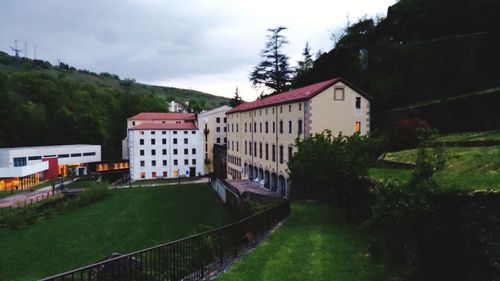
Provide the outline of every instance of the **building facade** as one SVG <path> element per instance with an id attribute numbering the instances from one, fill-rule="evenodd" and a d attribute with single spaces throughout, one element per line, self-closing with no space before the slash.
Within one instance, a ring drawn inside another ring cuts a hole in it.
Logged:
<path id="1" fill-rule="evenodd" d="M 67 176 L 71 175 L 78 176 L 86 175 L 88 163 L 101 161 L 101 145 L 96 145 L 77 144 L 73 145 L 41 146 L 28 147 L 0 148 L 0 190 L 25 189 L 34 186 L 44 179 L 54 178 L 60 176 Z"/>
<path id="2" fill-rule="evenodd" d="M 165 178 L 176 178 L 182 176 L 198 176 L 203 174 L 203 148 L 202 144 L 203 134 L 198 128 L 196 115 L 188 113 L 142 113 L 127 119 L 127 150 L 129 161 L 130 176 L 133 181 L 146 179 Z"/>
<path id="3" fill-rule="evenodd" d="M 227 112 L 228 123 L 227 170 L 228 179 L 249 179 L 260 183 L 266 188 L 285 196 L 289 196 L 290 181 L 287 169 L 287 163 L 296 151 L 295 139 L 311 136 L 316 133 L 320 133 L 327 129 L 335 135 L 339 133 L 350 135 L 355 133 L 366 134 L 370 131 L 370 98 L 348 82 L 341 78 L 336 78 L 286 92 L 269 96 L 252 102 L 242 104 Z"/>
<path id="4" fill-rule="evenodd" d="M 226 112 L 233 108 L 229 106 L 225 105 L 209 111 L 199 114 L 198 119 L 198 123 L 201 129 L 203 129 L 204 138 L 203 142 L 204 156 L 204 173 L 207 174 L 211 173 L 215 171 L 214 165 L 214 161 L 220 161 L 214 158 L 214 145 L 225 146 L 227 142 L 227 125 Z"/>

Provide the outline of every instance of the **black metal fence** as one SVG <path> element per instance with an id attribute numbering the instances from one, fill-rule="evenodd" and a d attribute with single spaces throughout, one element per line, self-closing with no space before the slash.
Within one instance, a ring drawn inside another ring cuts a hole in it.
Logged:
<path id="1" fill-rule="evenodd" d="M 270 229 L 290 214 L 290 206 L 288 200 L 276 206 L 229 225 L 182 239 L 135 252 L 110 258 L 84 267 L 42 279 L 42 281 L 53 280 L 146 280 L 150 281 L 163 280 L 201 280 L 206 279 L 217 272 L 242 251 L 251 247 Z"/>

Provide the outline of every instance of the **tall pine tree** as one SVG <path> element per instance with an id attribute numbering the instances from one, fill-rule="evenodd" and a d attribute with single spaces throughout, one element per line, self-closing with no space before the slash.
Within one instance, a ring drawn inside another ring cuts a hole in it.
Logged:
<path id="1" fill-rule="evenodd" d="M 288 90 L 292 77 L 292 70 L 288 63 L 288 56 L 283 53 L 283 48 L 288 42 L 281 32 L 287 29 L 286 27 L 280 26 L 276 28 L 269 29 L 267 30 L 271 33 L 267 36 L 268 40 L 265 47 L 261 52 L 262 61 L 253 70 L 250 75 L 250 80 L 254 87 L 264 86 L 272 90 L 273 93 L 282 92 Z"/>
<path id="2" fill-rule="evenodd" d="M 306 44 L 302 54 L 303 55 L 303 59 L 302 61 L 298 61 L 298 66 L 296 69 L 296 76 L 298 76 L 302 75 L 312 69 L 314 60 L 313 62 L 312 56 L 310 52 L 311 50 L 308 43 L 307 41 Z"/>
<path id="3" fill-rule="evenodd" d="M 233 108 L 244 102 L 240 96 L 238 87 L 236 87 L 235 94 L 233 98 L 229 101 L 229 106 L 233 107 Z"/>

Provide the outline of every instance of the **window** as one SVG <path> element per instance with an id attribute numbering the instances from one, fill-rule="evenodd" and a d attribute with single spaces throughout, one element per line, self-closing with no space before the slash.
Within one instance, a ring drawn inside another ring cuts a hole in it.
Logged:
<path id="1" fill-rule="evenodd" d="M 188 144 L 188 138 L 184 138 L 184 144 Z"/>
<path id="2" fill-rule="evenodd" d="M 284 112 L 283 111 L 283 109 L 281 105 L 280 107 L 280 113 Z"/>
<path id="3" fill-rule="evenodd" d="M 300 103 L 298 104 L 299 108 L 299 111 L 301 111 L 302 107 L 302 103 Z"/>
<path id="4" fill-rule="evenodd" d="M 43 159 L 42 158 L 41 156 L 30 156 L 29 158 L 28 156 L 28 161 L 39 160 Z M 76 154 L 72 154 L 72 157 L 77 157 Z M 81 153 L 79 153 L 78 156 L 81 156 Z M 76 156 L 73 156 L 74 155 Z"/>
<path id="5" fill-rule="evenodd" d="M 162 134 L 165 135 L 166 133 L 166 131 L 162 131 Z"/>
<path id="6" fill-rule="evenodd" d="M 220 132 L 220 127 L 216 127 L 216 132 Z"/>
<path id="7" fill-rule="evenodd" d="M 151 151 L 151 155 L 156 155 L 156 151 L 154 149 L 152 150 Z"/>
<path id="8" fill-rule="evenodd" d="M 249 143 L 249 154 L 251 157 L 252 153 L 252 145 L 250 141 Z"/>
<path id="9" fill-rule="evenodd" d="M 293 156 L 293 147 L 289 146 L 291 147 L 288 147 L 288 162 L 290 162 Z"/>
<path id="10" fill-rule="evenodd" d="M 188 131 L 184 131 L 184 134 L 188 134 Z"/>
<path id="11" fill-rule="evenodd" d="M 151 135 L 155 135 L 155 131 L 151 131 Z"/>
<path id="12" fill-rule="evenodd" d="M 192 154 L 195 155 L 196 153 L 196 149 L 194 148 L 192 148 Z"/>
<path id="13" fill-rule="evenodd" d="M 289 123 L 288 126 L 289 124 L 288 128 L 289 126 L 289 134 L 293 133 L 292 132 L 292 122 L 291 120 L 287 123 Z"/>
<path id="14" fill-rule="evenodd" d="M 177 134 L 177 131 L 173 131 L 173 134 Z"/>
<path id="15" fill-rule="evenodd" d="M 257 157 L 257 144 L 258 143 L 254 142 L 254 156 Z"/>
<path id="16" fill-rule="evenodd" d="M 144 150 L 140 150 L 140 156 L 144 156 Z"/>
<path id="17" fill-rule="evenodd" d="M 224 141 L 224 143 L 227 143 L 227 138 L 225 136 Z"/>
<path id="18" fill-rule="evenodd" d="M 276 128 L 275 123 L 273 120 L 272 133 L 275 133 L 275 126 Z"/>
<path id="19" fill-rule="evenodd" d="M 83 155 L 80 153 L 73 153 L 69 156 L 74 157 L 80 157 Z M 38 160 L 36 159 L 29 159 L 33 157 L 29 157 L 28 160 Z M 38 158 L 41 159 L 41 158 L 42 157 Z"/>
<path id="20" fill-rule="evenodd" d="M 192 159 L 192 165 L 196 165 L 196 159 Z"/>
<path id="21" fill-rule="evenodd" d="M 132 121 L 132 126 L 135 126 L 135 121 Z"/>
<path id="22" fill-rule="evenodd" d="M 272 148 L 272 161 L 275 162 L 276 160 L 276 147 L 273 143 Z"/>
<path id="23" fill-rule="evenodd" d="M 223 119 L 224 124 L 225 123 L 227 123 L 227 118 L 225 116 Z"/>
<path id="24" fill-rule="evenodd" d="M 239 125 L 238 127 L 239 123 L 236 123 L 236 132 L 239 132 Z"/>
<path id="25" fill-rule="evenodd" d="M 255 121 L 254 124 L 254 132 L 257 132 L 257 126 Z"/>
<path id="26" fill-rule="evenodd" d="M 216 123 L 220 123 L 220 117 L 216 117 Z"/>
<path id="27" fill-rule="evenodd" d="M 225 125 L 223 128 L 224 133 L 225 132 L 227 132 L 227 127 Z"/>
<path id="28" fill-rule="evenodd" d="M 177 138 L 173 138 L 173 144 L 177 144 Z"/>
<path id="29" fill-rule="evenodd" d="M 283 132 L 283 122 L 281 119 L 279 122 L 279 131 L 281 135 Z"/>
<path id="30" fill-rule="evenodd" d="M 266 142 L 265 147 L 265 160 L 269 160 L 269 146 Z"/>
<path id="31" fill-rule="evenodd" d="M 239 152 L 239 143 L 237 140 L 236 145 L 236 151 Z"/>
<path id="32" fill-rule="evenodd" d="M 298 135 L 301 135 L 302 133 L 302 120 L 298 120 Z"/>
<path id="33" fill-rule="evenodd" d="M 167 166 L 167 160 L 163 160 L 162 162 L 163 166 Z"/>
<path id="34" fill-rule="evenodd" d="M 355 106 L 356 109 L 361 109 L 361 99 L 360 97 L 356 97 Z"/>
<path id="35" fill-rule="evenodd" d="M 279 148 L 279 160 L 280 164 L 283 164 L 284 158 L 283 160 L 284 154 L 283 156 L 284 152 L 284 147 L 281 145 Z"/>
<path id="36" fill-rule="evenodd" d="M 140 135 L 144 135 L 144 131 L 140 131 L 140 133 L 139 131 Z"/>
<path id="37" fill-rule="evenodd" d="M 344 88 L 335 88 L 334 91 L 334 100 L 344 100 Z"/>
<path id="38" fill-rule="evenodd" d="M 143 179 L 145 178 L 145 172 L 141 172 L 140 174 L 140 178 Z"/>
<path id="39" fill-rule="evenodd" d="M 155 139 L 151 139 L 151 145 L 155 145 Z"/>
<path id="40" fill-rule="evenodd" d="M 262 133 L 262 122 L 259 123 L 260 131 L 258 132 Z"/>
<path id="41" fill-rule="evenodd" d="M 356 122 L 355 125 L 355 132 L 360 133 L 361 131 L 361 122 Z"/>
<path id="42" fill-rule="evenodd" d="M 292 106 L 290 104 L 289 106 L 289 112 L 291 112 L 291 110 Z"/>
<path id="43" fill-rule="evenodd" d="M 86 152 L 82 154 L 84 155 L 82 156 L 94 156 L 97 154 L 94 152 Z"/>
<path id="44" fill-rule="evenodd" d="M 168 139 L 163 138 L 162 140 L 162 144 L 165 145 L 167 140 Z"/>
<path id="45" fill-rule="evenodd" d="M 244 152 L 246 156 L 247 154 L 247 141 L 245 141 L 244 146 Z"/>
<path id="46" fill-rule="evenodd" d="M 173 149 L 173 154 L 176 155 L 178 154 L 178 150 L 177 149 Z"/>
<path id="47" fill-rule="evenodd" d="M 140 139 L 140 145 L 144 145 L 144 139 Z"/>
<path id="48" fill-rule="evenodd" d="M 220 137 L 216 138 L 216 142 L 219 143 L 220 143 L 220 138 L 218 138 Z"/>
<path id="49" fill-rule="evenodd" d="M 186 147 L 184 150 L 184 155 L 188 155 L 189 153 L 189 151 Z"/>
<path id="50" fill-rule="evenodd" d="M 19 167 L 28 165 L 27 164 L 27 158 L 25 157 L 16 157 L 13 159 L 14 165 L 14 167 Z"/>
<path id="51" fill-rule="evenodd" d="M 141 160 L 140 162 L 140 166 L 143 167 L 145 166 L 145 161 Z"/>
<path id="52" fill-rule="evenodd" d="M 262 143 L 259 143 L 259 156 L 262 160 L 263 154 L 263 148 Z"/>
<path id="53" fill-rule="evenodd" d="M 156 172 L 152 172 L 152 178 L 156 178 L 157 174 Z"/>
<path id="54" fill-rule="evenodd" d="M 189 165 L 189 160 L 188 159 L 184 159 L 184 165 Z"/>
<path id="55" fill-rule="evenodd" d="M 162 149 L 162 155 L 166 155 L 167 153 L 167 149 Z"/>
<path id="56" fill-rule="evenodd" d="M 69 154 L 60 154 L 59 153 L 58 158 L 69 158 Z"/>
<path id="57" fill-rule="evenodd" d="M 276 113 L 275 112 L 275 108 L 273 106 L 272 110 L 272 114 Z"/>
<path id="58" fill-rule="evenodd" d="M 168 172 L 166 171 L 163 172 L 163 177 L 168 177 Z"/>
<path id="59" fill-rule="evenodd" d="M 191 132 L 193 135 L 197 133 L 195 131 L 191 131 Z"/>
<path id="60" fill-rule="evenodd" d="M 174 159 L 173 162 L 176 167 L 178 164 L 178 160 L 176 159 Z"/>
<path id="61" fill-rule="evenodd" d="M 244 124 L 245 126 L 244 132 L 247 133 L 247 123 Z"/>
<path id="62" fill-rule="evenodd" d="M 268 123 L 266 120 L 265 125 L 265 133 L 268 133 Z"/>
<path id="63" fill-rule="evenodd" d="M 151 164 L 152 166 L 156 166 L 156 160 L 152 160 Z"/>

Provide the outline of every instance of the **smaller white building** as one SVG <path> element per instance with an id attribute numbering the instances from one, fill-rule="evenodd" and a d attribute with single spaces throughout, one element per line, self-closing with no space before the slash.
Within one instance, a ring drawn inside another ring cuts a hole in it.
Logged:
<path id="1" fill-rule="evenodd" d="M 47 177 L 56 177 L 59 175 L 67 176 L 70 172 L 77 176 L 87 174 L 87 163 L 101 161 L 101 145 L 96 145 L 76 144 L 74 145 L 64 145 L 42 146 L 24 147 L 0 148 L 0 190 L 4 190 L 14 188 L 24 188 L 31 187 Z"/>

